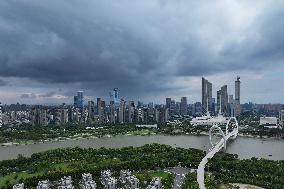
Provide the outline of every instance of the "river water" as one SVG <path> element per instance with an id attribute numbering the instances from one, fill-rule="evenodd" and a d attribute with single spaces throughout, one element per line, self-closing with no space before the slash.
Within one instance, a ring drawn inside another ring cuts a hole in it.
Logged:
<path id="1" fill-rule="evenodd" d="M 93 148 L 107 147 L 108 148 L 117 148 L 129 146 L 133 146 L 135 147 L 145 145 L 143 144 L 157 143 L 170 145 L 174 147 L 190 148 L 194 148 L 203 150 L 207 151 L 209 148 L 209 136 L 203 136 L 181 135 L 177 136 L 155 135 L 151 135 L 149 136 L 122 136 L 108 137 L 88 139 L 68 140 L 64 141 L 52 141 L 41 143 L 26 145 L 10 146 L 6 147 L 0 146 L 0 160 L 12 159 L 16 158 L 20 154 L 26 156 L 30 156 L 31 154 L 52 149 L 72 147 Z M 235 140 L 231 141 L 227 144 L 227 148 L 226 152 L 229 153 L 238 154 L 239 158 L 244 159 L 253 157 L 269 159 L 274 160 L 284 160 L 284 140 L 270 139 L 265 139 L 265 140 L 256 138 L 242 137 L 238 136 Z"/>

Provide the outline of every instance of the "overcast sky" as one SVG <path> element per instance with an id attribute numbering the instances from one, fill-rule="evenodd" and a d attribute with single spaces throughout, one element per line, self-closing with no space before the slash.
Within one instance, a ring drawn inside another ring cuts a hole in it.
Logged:
<path id="1" fill-rule="evenodd" d="M 5 103 L 59 103 L 64 102 L 71 103 L 76 91 L 84 90 L 88 100 L 102 97 L 109 101 L 109 93 L 115 86 L 120 89 L 120 96 L 127 99 L 160 102 L 164 102 L 166 97 L 171 97 L 177 100 L 182 96 L 187 96 L 190 103 L 201 100 L 201 76 L 205 77 L 213 83 L 213 97 L 222 85 L 227 84 L 230 94 L 234 94 L 234 81 L 237 76 L 241 76 L 241 102 L 274 103 L 284 103 L 284 0 L 223 0 L 217 1 L 173 0 L 41 0 L 0 0 L 0 102 Z"/>

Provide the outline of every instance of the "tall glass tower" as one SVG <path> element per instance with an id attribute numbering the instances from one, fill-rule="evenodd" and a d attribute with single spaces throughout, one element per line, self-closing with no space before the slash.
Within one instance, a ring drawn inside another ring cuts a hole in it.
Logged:
<path id="1" fill-rule="evenodd" d="M 114 88 L 113 91 L 113 100 L 115 103 L 119 103 L 120 102 L 119 95 L 119 89 L 118 88 Z"/>
<path id="2" fill-rule="evenodd" d="M 77 94 L 77 103 L 76 103 L 78 108 L 83 109 L 84 105 L 83 102 L 84 104 L 83 97 L 83 91 L 78 91 Z"/>

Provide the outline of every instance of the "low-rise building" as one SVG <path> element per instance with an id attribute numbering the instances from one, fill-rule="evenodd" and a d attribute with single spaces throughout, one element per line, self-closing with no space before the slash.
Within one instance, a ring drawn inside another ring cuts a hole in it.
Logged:
<path id="1" fill-rule="evenodd" d="M 72 184 L 72 181 L 71 176 L 66 176 L 68 177 L 64 176 L 59 182 L 59 184 L 58 189 L 72 189 L 74 188 Z"/>
<path id="2" fill-rule="evenodd" d="M 260 126 L 263 126 L 269 128 L 278 128 L 279 124 L 278 123 L 278 118 L 276 117 L 260 117 Z"/>
<path id="3" fill-rule="evenodd" d="M 279 124 L 282 126 L 284 126 L 284 110 L 280 110 L 279 113 Z"/>
<path id="4" fill-rule="evenodd" d="M 45 181 L 39 181 L 37 187 L 37 189 L 49 189 L 50 188 L 49 181 L 47 180 L 43 180 Z"/>
<path id="5" fill-rule="evenodd" d="M 153 178 L 153 179 L 150 183 L 146 189 L 161 189 L 162 187 L 162 182 L 160 177 L 157 177 Z"/>
<path id="6" fill-rule="evenodd" d="M 158 127 L 157 124 L 147 125 L 149 124 L 145 125 L 136 125 L 136 127 L 147 128 L 157 128 Z"/>
<path id="7" fill-rule="evenodd" d="M 21 183 L 13 185 L 13 189 L 24 189 L 24 183 Z"/>

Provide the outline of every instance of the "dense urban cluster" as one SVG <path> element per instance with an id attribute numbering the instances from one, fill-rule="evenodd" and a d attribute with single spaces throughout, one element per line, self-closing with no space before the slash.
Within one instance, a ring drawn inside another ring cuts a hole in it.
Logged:
<path id="1" fill-rule="evenodd" d="M 269 124 L 275 125 L 275 119 L 278 125 L 283 125 L 284 117 L 284 108 L 282 104 L 256 104 L 250 103 L 240 104 L 240 80 L 239 76 L 235 82 L 235 99 L 232 95 L 228 95 L 227 84 L 217 91 L 217 103 L 212 96 L 212 83 L 202 77 L 202 102 L 196 102 L 189 105 L 187 97 L 181 97 L 181 101 L 176 101 L 170 98 L 166 98 L 165 104 L 157 104 L 151 103 L 145 104 L 139 100 L 136 104 L 134 101 L 127 101 L 119 97 L 118 87 L 114 89 L 110 96 L 110 102 L 108 103 L 101 98 L 97 98 L 95 103 L 93 100 L 85 101 L 83 91 L 78 91 L 76 96 L 74 96 L 74 103 L 71 105 L 64 104 L 56 106 L 33 105 L 17 104 L 6 105 L 0 106 L 0 126 L 5 125 L 12 125 L 24 123 L 30 123 L 34 125 L 41 125 L 45 126 L 51 124 L 56 125 L 60 125 L 69 123 L 89 125 L 99 124 L 134 123 L 164 123 L 176 120 L 190 120 L 196 117 L 207 115 L 215 116 L 220 115 L 226 117 L 231 116 L 235 116 L 240 119 L 242 114 L 255 112 L 259 114 L 258 119 L 261 117 L 268 117 L 268 119 L 263 119 Z"/>

